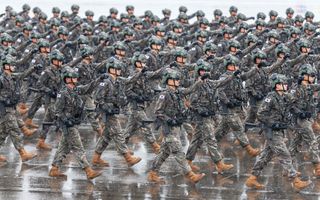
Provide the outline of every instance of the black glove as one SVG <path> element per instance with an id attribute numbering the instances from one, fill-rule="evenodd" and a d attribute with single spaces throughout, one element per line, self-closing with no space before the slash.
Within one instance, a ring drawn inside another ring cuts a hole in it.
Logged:
<path id="1" fill-rule="evenodd" d="M 71 47 L 73 44 L 73 42 L 71 41 L 67 41 L 65 44 L 66 47 Z"/>
<path id="2" fill-rule="evenodd" d="M 240 56 L 240 58 L 243 54 L 242 50 L 238 50 L 235 55 Z"/>
<path id="3" fill-rule="evenodd" d="M 263 41 L 262 40 L 258 40 L 257 43 L 257 45 L 262 45 L 263 43 Z"/>
<path id="4" fill-rule="evenodd" d="M 144 51 L 142 52 L 147 53 L 151 51 L 151 49 L 150 48 L 146 48 L 142 50 Z"/>
<path id="5" fill-rule="evenodd" d="M 289 127 L 285 124 L 283 123 L 278 122 L 280 123 L 273 123 L 271 126 L 272 129 L 277 131 L 286 129 Z"/>
<path id="6" fill-rule="evenodd" d="M 190 49 L 190 47 L 189 46 L 185 46 L 184 49 L 184 50 L 189 51 Z"/>
<path id="7" fill-rule="evenodd" d="M 34 66 L 34 69 L 39 70 L 43 68 L 44 67 L 40 64 L 38 64 Z"/>
<path id="8" fill-rule="evenodd" d="M 233 75 L 237 77 L 237 76 L 241 74 L 241 70 L 237 70 L 233 72 Z"/>
<path id="9" fill-rule="evenodd" d="M 215 55 L 211 55 L 209 56 L 205 59 L 210 60 L 215 58 Z"/>
<path id="10" fill-rule="evenodd" d="M 148 68 L 147 67 L 143 67 L 141 71 L 141 73 L 144 73 L 148 71 Z"/>
<path id="11" fill-rule="evenodd" d="M 258 67 L 259 68 L 260 68 L 268 66 L 266 62 L 264 61 L 263 61 L 257 65 Z"/>
<path id="12" fill-rule="evenodd" d="M 67 127 L 72 127 L 74 125 L 72 121 L 70 120 L 65 120 L 64 123 L 66 126 Z"/>
<path id="13" fill-rule="evenodd" d="M 293 41 L 296 43 L 301 39 L 299 38 L 295 38 Z"/>
<path id="14" fill-rule="evenodd" d="M 38 48 L 35 48 L 31 50 L 32 55 L 33 54 L 38 52 Z"/>
<path id="15" fill-rule="evenodd" d="M 57 96 L 57 92 L 52 90 L 48 93 L 51 98 L 56 98 Z"/>
<path id="16" fill-rule="evenodd" d="M 229 108 L 234 108 L 236 106 L 233 104 L 234 103 L 230 101 L 225 105 Z"/>
<path id="17" fill-rule="evenodd" d="M 104 73 L 100 75 L 99 78 L 101 80 L 107 79 L 109 76 L 105 73 Z"/>
<path id="18" fill-rule="evenodd" d="M 299 118 L 302 119 L 307 119 L 312 117 L 312 113 L 310 112 L 300 112 L 299 114 Z"/>
<path id="19" fill-rule="evenodd" d="M 167 120 L 167 124 L 171 126 L 173 126 L 177 124 L 177 121 L 174 119 L 170 118 Z"/>
<path id="20" fill-rule="evenodd" d="M 210 78 L 210 73 L 205 73 L 201 76 L 201 80 L 204 80 Z"/>

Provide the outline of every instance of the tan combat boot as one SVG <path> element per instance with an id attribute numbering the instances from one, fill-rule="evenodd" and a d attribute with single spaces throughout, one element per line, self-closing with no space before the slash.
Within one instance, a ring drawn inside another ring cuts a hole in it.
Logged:
<path id="1" fill-rule="evenodd" d="M 1 155 L 0 156 L 0 162 L 6 162 L 7 160 L 5 156 Z"/>
<path id="2" fill-rule="evenodd" d="M 22 162 L 24 162 L 32 159 L 36 157 L 37 155 L 38 154 L 29 153 L 23 148 L 19 150 L 18 149 L 21 158 L 22 160 Z"/>
<path id="3" fill-rule="evenodd" d="M 216 163 L 216 168 L 218 172 L 219 173 L 223 173 L 221 172 L 226 171 L 234 167 L 232 164 L 226 164 L 221 160 Z"/>
<path id="4" fill-rule="evenodd" d="M 295 177 L 295 179 L 294 179 L 292 184 L 295 189 L 297 190 L 301 190 L 305 188 L 311 184 L 311 181 L 302 181 L 299 177 Z"/>
<path id="5" fill-rule="evenodd" d="M 316 164 L 315 165 L 314 172 L 315 176 L 320 177 L 320 163 Z"/>
<path id="6" fill-rule="evenodd" d="M 26 114 L 28 111 L 28 109 L 25 103 L 19 103 L 17 107 L 17 111 L 22 115 Z"/>
<path id="7" fill-rule="evenodd" d="M 59 168 L 57 166 L 53 165 L 52 166 L 51 170 L 50 168 L 49 176 L 54 177 L 60 177 L 67 178 L 67 175 L 64 174 L 60 172 Z"/>
<path id="8" fill-rule="evenodd" d="M 24 126 L 20 128 L 22 129 L 21 130 L 25 137 L 26 136 L 28 137 L 34 134 L 37 130 L 38 129 L 30 129 L 26 127 L 28 126 Z"/>
<path id="9" fill-rule="evenodd" d="M 187 173 L 186 176 L 188 179 L 189 180 L 194 183 L 196 183 L 200 181 L 205 175 L 204 173 L 198 174 L 196 174 L 192 171 L 191 171 Z"/>
<path id="10" fill-rule="evenodd" d="M 124 154 L 124 157 L 129 167 L 130 167 L 140 162 L 141 160 L 141 158 L 140 157 L 136 157 L 130 154 L 130 152 L 128 152 Z"/>
<path id="11" fill-rule="evenodd" d="M 161 148 L 159 144 L 157 142 L 153 142 L 155 143 L 152 143 L 152 147 L 155 154 L 159 154 L 160 152 L 160 148 Z"/>
<path id="12" fill-rule="evenodd" d="M 102 136 L 103 132 L 103 128 L 99 128 L 95 131 L 97 132 L 99 136 Z"/>
<path id="13" fill-rule="evenodd" d="M 196 172 L 200 170 L 200 167 L 199 167 L 191 162 L 193 161 L 191 160 L 187 160 L 187 161 L 193 172 Z"/>
<path id="14" fill-rule="evenodd" d="M 163 179 L 159 177 L 158 173 L 156 171 L 152 171 L 152 169 L 148 174 L 148 179 L 150 182 L 163 183 L 164 183 L 164 180 Z"/>
<path id="15" fill-rule="evenodd" d="M 253 175 L 251 175 L 247 180 L 245 184 L 247 185 L 245 186 L 252 188 L 259 189 L 259 190 L 264 188 L 265 186 L 261 184 L 257 181 L 257 177 Z"/>
<path id="16" fill-rule="evenodd" d="M 244 147 L 247 152 L 251 157 L 255 157 L 260 154 L 260 149 L 256 148 L 258 149 L 254 149 L 249 143 L 248 145 Z"/>
<path id="17" fill-rule="evenodd" d="M 24 121 L 24 122 L 26 126 L 33 128 L 39 128 L 39 126 L 33 123 L 32 119 L 28 118 Z"/>
<path id="18" fill-rule="evenodd" d="M 51 151 L 52 149 L 52 148 L 49 144 L 45 143 L 45 139 L 40 138 L 38 141 L 37 146 L 36 145 L 37 149 Z"/>
<path id="19" fill-rule="evenodd" d="M 87 177 L 87 179 L 93 179 L 101 175 L 103 173 L 100 171 L 96 171 L 91 168 L 92 167 L 87 167 L 83 170 L 85 170 Z"/>
<path id="20" fill-rule="evenodd" d="M 109 163 L 106 161 L 102 159 L 101 158 L 101 154 L 100 154 L 96 152 L 95 152 L 93 156 L 93 157 L 92 161 L 93 165 L 102 166 L 109 167 Z"/>

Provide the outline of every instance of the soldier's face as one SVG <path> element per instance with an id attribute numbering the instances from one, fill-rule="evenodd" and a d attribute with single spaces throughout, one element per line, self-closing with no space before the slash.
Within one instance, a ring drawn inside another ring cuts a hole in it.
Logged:
<path id="1" fill-rule="evenodd" d="M 116 69 L 116 75 L 119 76 L 121 75 L 121 70 L 120 69 Z"/>
<path id="2" fill-rule="evenodd" d="M 300 27 L 302 26 L 302 23 L 298 21 L 296 21 L 295 24 L 295 26 Z"/>
<path id="3" fill-rule="evenodd" d="M 200 76 L 202 76 L 207 72 L 204 70 L 199 70 L 199 72 L 198 72 Z"/>
<path id="4" fill-rule="evenodd" d="M 200 26 L 201 29 L 205 30 L 209 27 L 205 24 L 201 23 Z"/>
<path id="5" fill-rule="evenodd" d="M 289 13 L 288 12 L 287 17 L 291 19 L 293 17 L 293 13 Z"/>
<path id="6" fill-rule="evenodd" d="M 257 24 L 256 29 L 261 31 L 262 30 L 266 27 L 260 26 L 262 25 L 258 25 Z"/>
<path id="7" fill-rule="evenodd" d="M 133 35 L 127 35 L 125 36 L 126 40 L 131 40 L 129 41 L 133 40 Z"/>
<path id="8" fill-rule="evenodd" d="M 274 15 L 270 16 L 270 20 L 273 21 L 276 19 L 276 16 L 272 16 Z"/>
<path id="9" fill-rule="evenodd" d="M 187 58 L 186 57 L 178 56 L 177 55 L 176 61 L 179 63 L 183 63 L 184 64 L 186 62 Z"/>
<path id="10" fill-rule="evenodd" d="M 278 23 L 277 27 L 282 29 L 283 27 L 284 29 L 284 24 L 282 23 Z"/>
<path id="11" fill-rule="evenodd" d="M 140 24 L 139 24 L 135 25 L 135 27 L 136 29 L 140 30 L 144 27 Z"/>
<path id="12" fill-rule="evenodd" d="M 12 46 L 12 42 L 6 41 L 4 41 L 2 42 L 3 46 Z"/>
<path id="13" fill-rule="evenodd" d="M 306 21 L 309 22 L 313 22 L 313 18 L 308 17 L 307 19 L 306 17 Z"/>
<path id="14" fill-rule="evenodd" d="M 52 64 L 58 67 L 61 67 L 63 62 L 59 60 L 55 59 L 53 59 L 52 62 Z"/>
<path id="15" fill-rule="evenodd" d="M 94 20 L 93 19 L 93 16 L 87 16 L 87 20 L 90 21 Z"/>
<path id="16" fill-rule="evenodd" d="M 9 64 L 5 64 L 4 66 L 4 70 L 8 73 L 11 73 L 15 71 L 15 67 L 14 66 Z"/>
<path id="17" fill-rule="evenodd" d="M 312 75 L 304 74 L 304 81 L 308 82 L 309 84 L 313 84 L 315 81 L 316 77 L 313 73 Z"/>
<path id="18" fill-rule="evenodd" d="M 118 27 L 112 27 L 112 31 L 117 32 L 121 31 L 120 30 L 120 28 Z"/>
<path id="19" fill-rule="evenodd" d="M 288 85 L 285 83 L 280 83 L 276 84 L 276 91 L 284 91 L 284 92 L 288 90 Z"/>
<path id="20" fill-rule="evenodd" d="M 161 49 L 161 45 L 156 44 L 152 44 L 151 46 L 153 50 L 155 50 L 160 51 Z"/>
<path id="21" fill-rule="evenodd" d="M 142 61 L 139 61 L 135 62 L 136 69 L 137 67 L 140 71 L 144 66 L 145 68 L 146 63 L 140 62 Z"/>
<path id="22" fill-rule="evenodd" d="M 179 87 L 180 85 L 180 80 L 176 79 L 168 79 L 168 85 L 170 86 Z"/>
<path id="23" fill-rule="evenodd" d="M 182 28 L 174 28 L 174 32 L 177 33 L 182 33 Z"/>
<path id="24" fill-rule="evenodd" d="M 235 47 L 230 47 L 230 51 L 234 53 L 237 52 L 237 48 Z"/>
<path id="25" fill-rule="evenodd" d="M 232 16 L 236 16 L 237 14 L 237 12 L 233 11 L 229 14 Z"/>
<path id="26" fill-rule="evenodd" d="M 164 37 L 165 33 L 166 32 L 158 31 L 157 30 L 157 35 L 163 37 Z"/>
<path id="27" fill-rule="evenodd" d="M 294 33 L 290 35 L 292 36 L 291 37 L 295 39 L 296 37 L 297 39 L 298 35 Z"/>
<path id="28" fill-rule="evenodd" d="M 260 64 L 262 61 L 262 59 L 260 58 L 256 58 L 255 61 L 256 64 Z"/>
<path id="29" fill-rule="evenodd" d="M 36 38 L 31 38 L 32 42 L 33 43 L 37 43 L 38 41 L 38 39 Z"/>
<path id="30" fill-rule="evenodd" d="M 111 17 L 114 19 L 117 18 L 117 13 L 111 13 Z"/>
<path id="31" fill-rule="evenodd" d="M 206 42 L 206 38 L 204 37 L 198 37 L 198 39 L 197 37 L 198 41 L 202 42 L 200 43 L 205 43 Z"/>
<path id="32" fill-rule="evenodd" d="M 127 18 L 122 18 L 121 21 L 125 23 L 128 23 L 129 21 L 129 19 Z"/>
<path id="33" fill-rule="evenodd" d="M 239 69 L 239 67 L 233 64 L 231 64 L 227 66 L 227 70 L 230 71 L 235 71 Z"/>
<path id="34" fill-rule="evenodd" d="M 274 44 L 278 42 L 278 40 L 276 38 L 272 37 L 269 39 L 270 42 Z"/>
<path id="35" fill-rule="evenodd" d="M 172 39 L 169 39 L 168 42 L 169 44 L 176 45 L 177 43 L 177 41 Z"/>
<path id="36" fill-rule="evenodd" d="M 53 13 L 53 17 L 56 18 L 60 17 L 59 16 L 59 13 Z"/>
<path id="37" fill-rule="evenodd" d="M 310 52 L 310 48 L 305 47 L 301 47 L 301 52 L 304 53 L 309 53 Z"/>
<path id="38" fill-rule="evenodd" d="M 121 56 L 125 56 L 126 52 L 123 50 L 121 50 L 117 49 L 116 52 L 116 54 Z"/>
<path id="39" fill-rule="evenodd" d="M 216 15 L 214 16 L 215 20 L 219 20 L 221 17 L 222 16 Z"/>
<path id="40" fill-rule="evenodd" d="M 127 11 L 128 15 L 133 15 L 134 14 L 134 10 L 132 9 L 128 9 Z"/>

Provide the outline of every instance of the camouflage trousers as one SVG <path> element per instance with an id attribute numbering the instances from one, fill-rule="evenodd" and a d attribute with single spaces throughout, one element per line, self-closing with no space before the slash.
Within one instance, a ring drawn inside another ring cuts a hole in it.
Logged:
<path id="1" fill-rule="evenodd" d="M 0 146 L 4 143 L 7 137 L 10 136 L 10 138 L 15 148 L 18 150 L 23 148 L 23 143 L 22 136 L 18 123 L 17 124 L 18 121 L 15 115 L 16 115 L 16 111 L 12 108 L 12 110 L 6 113 L 2 118 L 0 124 Z"/>
<path id="2" fill-rule="evenodd" d="M 171 155 L 172 155 L 178 164 L 182 169 L 184 174 L 186 174 L 191 171 L 191 169 L 187 162 L 186 158 L 185 157 L 185 153 L 183 152 L 182 145 L 179 139 L 178 138 L 178 133 L 179 135 L 181 130 L 180 127 L 170 127 L 170 131 L 169 135 L 166 135 L 163 140 L 161 144 L 161 147 L 160 152 L 156 157 L 152 164 L 152 166 L 151 170 L 158 172 L 160 171 L 160 168 L 164 161 Z"/>
<path id="3" fill-rule="evenodd" d="M 317 164 L 320 162 L 318 144 L 314 133 L 312 128 L 313 120 L 302 119 L 298 119 L 295 128 L 294 127 L 295 132 L 295 136 L 291 143 L 289 147 L 289 151 L 290 151 L 292 157 L 297 156 L 295 155 L 299 152 L 298 149 L 302 144 L 304 142 L 308 147 L 312 157 L 311 160 L 313 164 Z"/>
<path id="4" fill-rule="evenodd" d="M 148 124 L 143 124 L 143 122 L 142 121 L 148 119 L 144 110 L 132 110 L 131 114 L 129 116 L 126 128 L 125 127 L 125 132 L 126 140 L 128 141 L 130 137 L 134 135 L 135 134 L 141 133 L 144 137 L 146 141 L 150 144 L 154 143 L 155 141 L 155 137 L 152 132 Z"/>
<path id="5" fill-rule="evenodd" d="M 97 131 L 97 130 L 100 126 L 97 119 L 95 118 L 96 114 L 97 113 L 90 110 L 94 110 L 96 107 L 94 103 L 94 101 L 91 96 L 87 95 L 86 94 L 83 98 L 83 99 L 85 102 L 85 108 L 91 111 L 85 111 L 85 115 L 87 119 L 91 125 L 93 130 L 96 131 Z"/>
<path id="6" fill-rule="evenodd" d="M 218 149 L 217 141 L 216 140 L 213 134 L 214 132 L 214 126 L 213 121 L 211 117 L 206 117 L 196 121 L 195 129 L 195 133 L 189 146 L 187 152 L 186 159 L 193 161 L 195 157 L 198 150 L 203 144 L 204 142 L 207 147 L 210 155 L 210 156 L 214 163 L 216 163 L 221 160 L 222 160 L 222 156 Z"/>
<path id="7" fill-rule="evenodd" d="M 250 104 L 247 114 L 246 118 L 245 119 L 245 123 L 255 123 L 257 117 L 257 113 L 258 109 L 260 106 L 262 102 L 263 101 L 255 101 L 254 103 Z"/>
<path id="8" fill-rule="evenodd" d="M 119 153 L 124 154 L 128 152 L 128 148 L 125 142 L 125 137 L 124 133 L 120 130 L 120 124 L 116 116 L 112 115 L 113 116 L 108 116 L 105 122 L 105 128 L 103 134 L 98 140 L 95 150 L 97 153 L 102 154 L 109 144 L 110 141 L 113 140 Z"/>
<path id="9" fill-rule="evenodd" d="M 78 129 L 75 125 L 74 127 L 62 128 L 62 138 L 60 142 L 59 143 L 58 148 L 55 154 L 52 164 L 59 167 L 62 163 L 63 159 L 65 159 L 67 155 L 71 152 L 75 155 L 76 159 L 80 166 L 80 167 L 84 169 L 84 168 L 89 167 L 89 163 L 88 163 L 83 145 L 80 136 Z"/>
<path id="10" fill-rule="evenodd" d="M 249 143 L 248 139 L 244 131 L 243 123 L 242 122 L 238 113 L 233 113 L 235 114 L 223 115 L 222 114 L 222 118 L 217 128 L 216 129 L 214 134 L 218 143 L 219 143 L 224 136 L 228 134 L 229 130 L 233 131 L 234 136 L 239 140 L 241 146 L 244 147 L 248 145 Z"/>
<path id="11" fill-rule="evenodd" d="M 253 167 L 252 174 L 255 176 L 259 176 L 261 173 L 263 169 L 272 159 L 275 155 L 277 157 L 284 170 L 288 172 L 290 177 L 295 177 L 297 173 L 297 172 L 292 163 L 292 159 L 288 149 L 284 141 L 284 131 L 272 131 L 272 135 L 273 134 L 271 139 L 267 139 L 265 143 L 264 148 L 258 157 L 256 162 Z"/>
<path id="12" fill-rule="evenodd" d="M 32 103 L 30 108 L 29 109 L 27 114 L 27 118 L 32 119 L 33 119 L 33 118 L 36 113 L 41 107 L 43 103 L 43 95 L 40 93 L 36 93 L 34 99 L 33 103 Z"/>
<path id="13" fill-rule="evenodd" d="M 50 127 L 53 125 L 51 124 L 46 124 L 49 123 L 53 123 L 55 120 L 56 119 L 54 111 L 54 104 L 51 104 L 45 111 L 44 119 L 43 120 L 42 127 L 40 131 L 39 138 L 44 139 L 46 139 L 47 135 L 47 132 L 48 134 Z"/>

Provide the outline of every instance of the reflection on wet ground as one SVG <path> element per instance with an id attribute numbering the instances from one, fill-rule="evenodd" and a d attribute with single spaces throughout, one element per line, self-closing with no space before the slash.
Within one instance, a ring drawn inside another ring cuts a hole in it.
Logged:
<path id="1" fill-rule="evenodd" d="M 130 148 L 143 159 L 138 165 L 128 168 L 122 156 L 118 154 L 112 144 L 103 154 L 102 158 L 110 162 L 110 167 L 102 169 L 104 174 L 93 181 L 87 181 L 85 174 L 70 155 L 67 158 L 61 170 L 68 175 L 67 179 L 52 178 L 48 176 L 49 167 L 54 155 L 60 135 L 52 132 L 47 140 L 55 147 L 52 152 L 38 152 L 38 158 L 23 164 L 9 139 L 1 149 L 0 153 L 8 157 L 8 163 L 0 164 L 0 199 L 10 200 L 15 199 L 44 199 L 48 200 L 65 199 L 186 199 L 299 199 L 318 199 L 320 195 L 320 180 L 315 179 L 312 174 L 312 163 L 303 161 L 299 168 L 305 178 L 313 179 L 313 184 L 299 193 L 294 192 L 287 177 L 281 176 L 282 170 L 276 159 L 272 161 L 264 171 L 259 181 L 267 185 L 266 189 L 258 191 L 246 188 L 244 184 L 256 159 L 250 158 L 241 147 L 237 146 L 226 140 L 220 144 L 225 156 L 225 162 L 234 164 L 234 168 L 231 172 L 221 175 L 217 173 L 204 148 L 200 150 L 194 162 L 201 167 L 201 171 L 208 175 L 197 185 L 190 184 L 183 176 L 174 160 L 169 158 L 162 167 L 160 175 L 165 178 L 166 183 L 161 185 L 147 182 L 147 172 L 155 155 L 153 154 L 150 146 L 146 145 L 141 136 L 134 136 L 130 142 Z M 80 130 L 84 146 L 87 151 L 88 161 L 92 158 L 97 138 L 89 126 L 81 126 Z M 34 151 L 37 138 L 36 135 L 25 140 L 26 150 Z M 249 134 L 253 146 L 261 146 L 262 136 Z M 305 156 L 301 155 L 300 161 Z M 185 145 L 189 143 L 184 140 Z"/>

